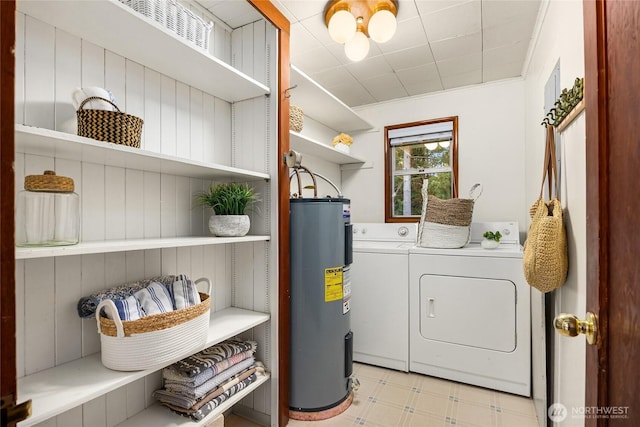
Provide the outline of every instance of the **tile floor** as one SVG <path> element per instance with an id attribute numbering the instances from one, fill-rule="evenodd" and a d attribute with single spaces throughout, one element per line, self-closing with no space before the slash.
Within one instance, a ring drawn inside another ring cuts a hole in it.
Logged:
<path id="1" fill-rule="evenodd" d="M 442 426 L 481 427 L 537 427 L 538 424 L 532 400 L 524 397 L 412 373 L 405 373 L 363 364 L 354 364 L 355 373 L 361 384 L 349 409 L 338 416 L 327 420 L 314 422 L 290 421 L 288 427 L 326 427 L 357 426 L 388 427 L 431 427 Z M 225 421 L 225 427 L 251 427 L 256 425 L 239 417 L 233 416 Z"/>

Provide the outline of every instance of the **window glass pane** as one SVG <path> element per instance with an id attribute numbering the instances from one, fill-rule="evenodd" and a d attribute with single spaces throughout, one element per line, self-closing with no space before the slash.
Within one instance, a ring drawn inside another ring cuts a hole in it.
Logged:
<path id="1" fill-rule="evenodd" d="M 425 174 L 414 174 L 403 176 L 396 176 L 392 179 L 394 181 L 392 199 L 394 217 L 403 217 L 420 216 L 423 202 L 421 192 L 423 181 Z M 429 184 L 428 193 L 442 199 L 450 199 L 452 193 L 451 172 L 443 172 L 445 173 L 428 174 Z"/>
<path id="2" fill-rule="evenodd" d="M 412 169 L 442 168 L 450 166 L 450 141 L 440 141 L 442 142 L 420 143 L 394 147 L 395 161 L 395 170 Z"/>

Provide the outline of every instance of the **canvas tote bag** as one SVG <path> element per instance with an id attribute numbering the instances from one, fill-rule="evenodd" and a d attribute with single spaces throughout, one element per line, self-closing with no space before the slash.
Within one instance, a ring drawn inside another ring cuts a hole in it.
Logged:
<path id="1" fill-rule="evenodd" d="M 474 203 L 481 194 L 482 190 L 480 184 L 476 184 L 471 188 L 468 199 L 455 198 L 444 200 L 428 194 L 428 180 L 424 179 L 422 189 L 423 204 L 417 239 L 417 246 L 431 248 L 460 248 L 466 245 L 469 241 Z"/>
<path id="2" fill-rule="evenodd" d="M 554 126 L 547 126 L 547 131 L 543 175 L 539 197 L 530 208 L 531 223 L 529 229 L 528 236 L 524 246 L 523 263 L 525 277 L 528 283 L 542 292 L 549 292 L 558 288 L 563 285 L 566 279 L 568 267 L 567 242 L 561 203 L 558 197 L 558 186 L 554 134 Z M 549 196 L 550 200 L 545 202 L 542 194 L 545 181 L 548 180 Z"/>

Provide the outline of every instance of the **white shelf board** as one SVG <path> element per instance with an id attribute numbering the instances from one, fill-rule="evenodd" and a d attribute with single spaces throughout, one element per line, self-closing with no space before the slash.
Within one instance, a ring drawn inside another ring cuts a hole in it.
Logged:
<path id="1" fill-rule="evenodd" d="M 270 178 L 268 174 L 221 165 L 177 157 L 111 143 L 96 140 L 67 133 L 47 129 L 15 124 L 15 152 L 67 159 L 146 171 L 201 178 L 228 180 L 258 180 Z"/>
<path id="2" fill-rule="evenodd" d="M 203 426 L 214 419 L 218 415 L 223 413 L 241 400 L 246 397 L 261 385 L 269 380 L 270 374 L 258 376 L 255 382 L 226 400 L 201 421 L 197 422 L 172 412 L 169 409 L 158 404 L 153 405 L 133 417 L 118 425 L 118 427 L 192 427 Z"/>
<path id="3" fill-rule="evenodd" d="M 290 131 L 290 143 L 292 148 L 297 151 L 300 151 L 304 159 L 304 154 L 307 154 L 321 158 L 330 162 L 342 165 L 344 164 L 365 163 L 365 160 L 339 151 L 330 146 L 321 143 L 294 131 Z"/>
<path id="4" fill-rule="evenodd" d="M 240 237 L 185 237 L 165 238 L 118 240 L 82 242 L 75 245 L 63 246 L 41 247 L 17 247 L 15 253 L 15 259 L 27 259 L 90 254 L 119 252 L 128 251 L 166 248 L 199 246 L 249 242 L 264 241 L 270 240 L 270 236 L 264 235 L 248 235 Z"/>
<path id="5" fill-rule="evenodd" d="M 46 22 L 54 26 L 168 76 L 230 102 L 234 102 L 269 94 L 269 88 L 218 59 L 161 26 L 157 23 L 115 0 L 104 1 L 18 1 L 17 6 L 19 11 Z"/>
<path id="6" fill-rule="evenodd" d="M 299 69 L 291 64 L 290 84 L 297 87 L 290 91 L 291 97 L 291 103 L 302 108 L 304 114 L 325 125 L 339 132 L 351 132 L 372 129 L 373 125 L 366 121 L 340 100 L 321 86 Z"/>
<path id="7" fill-rule="evenodd" d="M 26 420 L 18 423 L 18 427 L 31 426 L 55 416 L 150 374 L 191 354 L 185 354 L 161 366 L 152 366 L 142 371 L 126 372 L 110 370 L 102 365 L 100 352 L 86 357 L 18 379 L 18 397 L 20 401 L 32 400 L 32 416 Z M 208 347 L 223 341 L 269 320 L 269 314 L 256 312 L 232 307 L 212 314 L 207 342 L 202 348 Z"/>

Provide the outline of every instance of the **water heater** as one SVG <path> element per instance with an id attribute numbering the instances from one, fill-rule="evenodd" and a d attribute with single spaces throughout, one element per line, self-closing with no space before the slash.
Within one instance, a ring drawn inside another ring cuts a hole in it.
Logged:
<path id="1" fill-rule="evenodd" d="M 341 197 L 313 198 L 294 198 L 290 200 L 290 265 L 291 297 L 290 302 L 291 314 L 290 325 L 291 351 L 290 410 L 300 412 L 321 412 L 338 406 L 349 398 L 351 390 L 353 335 L 350 329 L 350 307 L 351 287 L 349 269 L 352 259 L 352 233 L 350 221 L 350 201 Z"/>

